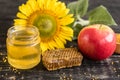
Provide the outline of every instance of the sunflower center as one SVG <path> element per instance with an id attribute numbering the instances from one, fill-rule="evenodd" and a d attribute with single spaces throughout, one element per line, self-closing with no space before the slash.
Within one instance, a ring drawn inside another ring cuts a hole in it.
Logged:
<path id="1" fill-rule="evenodd" d="M 55 34 L 57 27 L 56 28 L 57 24 L 55 18 L 49 15 L 45 14 L 40 14 L 39 16 L 38 14 L 33 22 L 33 26 L 34 24 L 39 30 L 41 39 L 42 38 L 49 38 L 53 36 Z"/>

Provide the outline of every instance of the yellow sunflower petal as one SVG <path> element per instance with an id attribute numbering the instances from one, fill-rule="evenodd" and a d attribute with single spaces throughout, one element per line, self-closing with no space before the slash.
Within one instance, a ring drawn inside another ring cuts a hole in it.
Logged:
<path id="1" fill-rule="evenodd" d="M 30 5 L 26 4 L 26 10 L 28 10 L 28 14 L 31 15 L 33 13 L 32 9 Z"/>
<path id="2" fill-rule="evenodd" d="M 48 0 L 37 0 L 37 1 L 39 8 L 39 9 L 43 9 L 45 4 L 47 1 Z"/>
<path id="3" fill-rule="evenodd" d="M 23 19 L 14 19 L 14 23 L 15 21 L 14 25 L 26 25 L 27 23 L 27 21 Z"/>
<path id="4" fill-rule="evenodd" d="M 73 34 L 73 29 L 69 28 L 71 27 L 64 26 L 60 28 L 62 29 L 61 30 L 66 34 L 69 34 L 72 38 Z"/>
<path id="5" fill-rule="evenodd" d="M 48 44 L 50 48 L 51 49 L 55 49 L 55 44 L 56 46 L 55 42 L 51 41 L 49 41 Z"/>
<path id="6" fill-rule="evenodd" d="M 52 10 L 54 12 L 56 6 L 55 6 L 58 0 L 49 0 L 44 2 L 46 2 L 46 9 L 48 10 Z"/>
<path id="7" fill-rule="evenodd" d="M 69 13 L 69 9 L 66 9 L 65 3 L 58 2 L 58 3 L 55 7 L 55 11 L 57 11 L 56 14 L 60 16 L 58 17 L 63 17 L 67 15 Z"/>
<path id="8" fill-rule="evenodd" d="M 59 48 L 64 48 L 64 44 L 63 43 L 59 38 L 55 36 L 54 40 L 55 40 L 58 46 L 56 47 Z"/>
<path id="9" fill-rule="evenodd" d="M 17 13 L 17 17 L 23 19 L 28 19 L 26 18 L 28 17 L 23 14 L 19 12 Z"/>
<path id="10" fill-rule="evenodd" d="M 60 19 L 60 24 L 65 25 L 67 25 L 73 22 L 74 20 L 74 18 L 70 18 L 74 15 L 70 14 L 64 17 L 65 18 Z"/>
<path id="11" fill-rule="evenodd" d="M 51 42 L 51 45 L 57 48 L 58 45 L 57 44 L 55 40 L 53 39 L 49 42 Z"/>
<path id="12" fill-rule="evenodd" d="M 73 34 L 73 30 L 71 28 L 67 27 L 62 27 L 61 33 L 58 35 L 62 37 L 61 38 L 71 41 L 72 41 Z"/>
<path id="13" fill-rule="evenodd" d="M 48 0 L 42 4 L 44 4 L 44 9 L 48 10 L 50 6 L 49 5 L 51 4 L 49 3 L 53 1 L 50 0 Z"/>
<path id="14" fill-rule="evenodd" d="M 66 44 L 66 40 L 59 35 L 60 36 L 58 36 L 61 41 L 65 44 Z M 60 32 L 56 33 L 58 34 L 62 33 Z"/>
<path id="15" fill-rule="evenodd" d="M 46 5 L 44 6 L 47 10 L 51 10 L 55 7 L 56 3 L 57 0 L 47 0 L 46 3 Z"/>
<path id="16" fill-rule="evenodd" d="M 65 34 L 60 34 L 61 38 L 63 38 L 67 40 L 72 41 L 72 38 L 68 36 L 65 36 Z"/>
<path id="17" fill-rule="evenodd" d="M 66 44 L 66 40 L 60 36 L 59 35 L 59 39 L 65 44 Z"/>
<path id="18" fill-rule="evenodd" d="M 60 18 L 66 16 L 69 12 L 71 10 L 67 9 L 65 9 L 63 10 L 58 12 L 57 15 L 59 15 Z"/>
<path id="19" fill-rule="evenodd" d="M 42 52 L 46 51 L 48 48 L 46 45 L 46 43 L 41 42 L 40 45 Z"/>
<path id="20" fill-rule="evenodd" d="M 19 6 L 19 9 L 24 15 L 29 16 L 31 16 L 29 15 L 33 12 L 32 11 L 29 5 L 21 4 L 23 5 Z"/>
<path id="21" fill-rule="evenodd" d="M 73 30 L 71 28 L 64 26 L 65 27 L 61 27 L 61 32 L 59 34 L 59 39 L 65 44 L 66 44 L 66 40 L 67 40 L 71 41 L 73 36 Z"/>
<path id="22" fill-rule="evenodd" d="M 34 12 L 38 10 L 39 9 L 38 6 L 38 2 L 37 4 L 36 0 L 28 0 L 27 4 L 30 6 L 32 11 Z"/>

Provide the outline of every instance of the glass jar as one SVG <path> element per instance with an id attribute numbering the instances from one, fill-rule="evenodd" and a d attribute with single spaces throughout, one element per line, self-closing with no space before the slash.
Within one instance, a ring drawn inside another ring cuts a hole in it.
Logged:
<path id="1" fill-rule="evenodd" d="M 14 26 L 8 29 L 8 30 L 6 42 L 7 46 L 7 53 L 8 59 L 8 63 L 14 67 L 20 69 L 27 69 L 35 67 L 40 62 L 41 58 L 40 42 L 39 32 L 37 28 L 32 26 L 23 27 L 19 26 Z"/>

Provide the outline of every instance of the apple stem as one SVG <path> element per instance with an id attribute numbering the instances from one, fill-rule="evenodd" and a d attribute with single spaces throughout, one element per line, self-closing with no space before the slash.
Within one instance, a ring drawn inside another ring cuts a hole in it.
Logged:
<path id="1" fill-rule="evenodd" d="M 102 24 L 100 24 L 100 29 L 102 26 Z"/>

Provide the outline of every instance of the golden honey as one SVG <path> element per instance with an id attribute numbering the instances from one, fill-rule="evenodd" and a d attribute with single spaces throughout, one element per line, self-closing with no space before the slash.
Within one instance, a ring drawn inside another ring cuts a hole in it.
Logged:
<path id="1" fill-rule="evenodd" d="M 118 33 L 116 33 L 116 39 L 117 43 L 120 43 L 120 34 Z"/>
<path id="2" fill-rule="evenodd" d="M 18 28 L 12 27 L 8 30 L 7 45 L 7 52 L 8 60 L 9 64 L 16 68 L 21 69 L 27 69 L 35 67 L 38 63 L 39 65 L 39 63 L 41 59 L 40 54 L 41 56 L 40 43 L 39 33 L 36 27 L 33 27 L 29 26 L 31 27 L 22 28 Z"/>
<path id="3" fill-rule="evenodd" d="M 120 34 L 118 33 L 116 33 L 116 48 L 115 52 L 119 54 L 120 54 Z"/>

